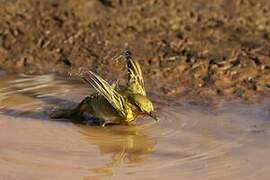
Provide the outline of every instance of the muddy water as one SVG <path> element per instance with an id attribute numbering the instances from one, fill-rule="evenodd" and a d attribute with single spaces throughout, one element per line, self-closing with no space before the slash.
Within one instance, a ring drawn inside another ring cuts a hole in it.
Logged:
<path id="1" fill-rule="evenodd" d="M 53 109 L 72 106 L 89 93 L 89 89 L 80 83 L 72 82 L 57 78 L 53 75 L 31 76 L 15 76 L 1 74 L 0 80 L 0 179 L 66 179 L 165 179 L 190 179 L 194 180 L 213 179 L 270 179 L 270 172 L 270 118 L 269 99 L 256 104 L 244 104 L 236 102 L 226 103 L 214 108 L 191 104 L 184 101 L 173 103 L 170 106 L 158 103 L 160 122 L 156 123 L 146 118 L 141 118 L 136 126 L 131 127 L 119 126 L 104 128 L 76 125 L 68 121 L 50 121 L 47 114 Z"/>

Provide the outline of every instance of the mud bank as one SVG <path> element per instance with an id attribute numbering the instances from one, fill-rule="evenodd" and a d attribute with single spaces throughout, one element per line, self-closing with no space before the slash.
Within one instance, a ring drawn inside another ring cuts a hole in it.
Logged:
<path id="1" fill-rule="evenodd" d="M 197 0 L 193 1 L 175 0 L 167 1 L 151 0 L 147 1 L 87 0 L 64 0 L 54 1 L 18 0 L 0 0 L 0 67 L 11 72 L 23 72 L 29 74 L 55 73 L 66 76 L 70 73 L 76 74 L 81 67 L 88 68 L 113 81 L 117 78 L 123 80 L 125 76 L 124 63 L 115 62 L 111 58 L 123 51 L 124 43 L 128 44 L 129 48 L 140 62 L 145 76 L 146 85 L 149 91 L 171 96 L 196 94 L 202 96 L 218 96 L 251 98 L 257 94 L 270 95 L 270 2 L 266 0 Z"/>

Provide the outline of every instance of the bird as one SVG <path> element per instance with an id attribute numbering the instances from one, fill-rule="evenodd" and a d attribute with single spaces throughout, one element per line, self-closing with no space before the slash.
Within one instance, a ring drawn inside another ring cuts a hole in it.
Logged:
<path id="1" fill-rule="evenodd" d="M 127 50 L 118 57 L 122 57 L 127 61 L 128 76 L 128 80 L 126 86 L 120 89 L 116 84 L 110 84 L 100 76 L 90 70 L 82 73 L 82 79 L 89 85 L 97 91 L 91 94 L 83 99 L 78 105 L 72 112 L 72 116 L 80 117 L 79 122 L 83 121 L 92 123 L 100 125 L 104 127 L 108 125 L 132 125 L 139 115 L 145 116 L 149 116 L 158 122 L 158 119 L 154 111 L 154 106 L 152 102 L 146 93 L 142 72 L 141 68 L 138 61 L 134 60 L 130 51 Z"/>

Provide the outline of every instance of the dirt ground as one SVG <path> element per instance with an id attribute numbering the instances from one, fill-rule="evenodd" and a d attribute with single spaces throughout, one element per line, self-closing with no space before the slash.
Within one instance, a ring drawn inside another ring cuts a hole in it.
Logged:
<path id="1" fill-rule="evenodd" d="M 123 62 L 116 62 L 112 58 L 122 52 L 126 44 L 141 64 L 145 77 L 146 88 L 150 91 L 169 96 L 182 95 L 216 96 L 250 98 L 257 94 L 269 95 L 270 89 L 270 1 L 266 0 L 154 0 L 44 0 L 0 0 L 0 67 L 10 72 L 22 72 L 30 74 L 55 73 L 65 76 L 76 74 L 80 68 L 88 68 L 100 74 L 107 79 L 113 81 L 119 78 L 121 83 L 127 74 Z"/>

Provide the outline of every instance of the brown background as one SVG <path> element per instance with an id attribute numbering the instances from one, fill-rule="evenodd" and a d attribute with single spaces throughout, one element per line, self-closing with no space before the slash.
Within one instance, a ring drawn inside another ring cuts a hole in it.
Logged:
<path id="1" fill-rule="evenodd" d="M 51 72 L 66 76 L 78 72 L 80 68 L 88 68 L 100 74 L 108 80 L 123 79 L 126 73 L 123 63 L 114 61 L 112 57 L 122 52 L 126 44 L 141 64 L 145 76 L 146 86 L 149 91 L 167 95 L 174 95 L 197 94 L 203 96 L 235 96 L 248 98 L 258 93 L 269 94 L 270 81 L 270 0 L 172 0 L 168 1 L 154 0 L 110 0 L 45 0 L 0 0 L 0 67 L 11 72 L 24 72 L 30 74 L 51 73 Z"/>

